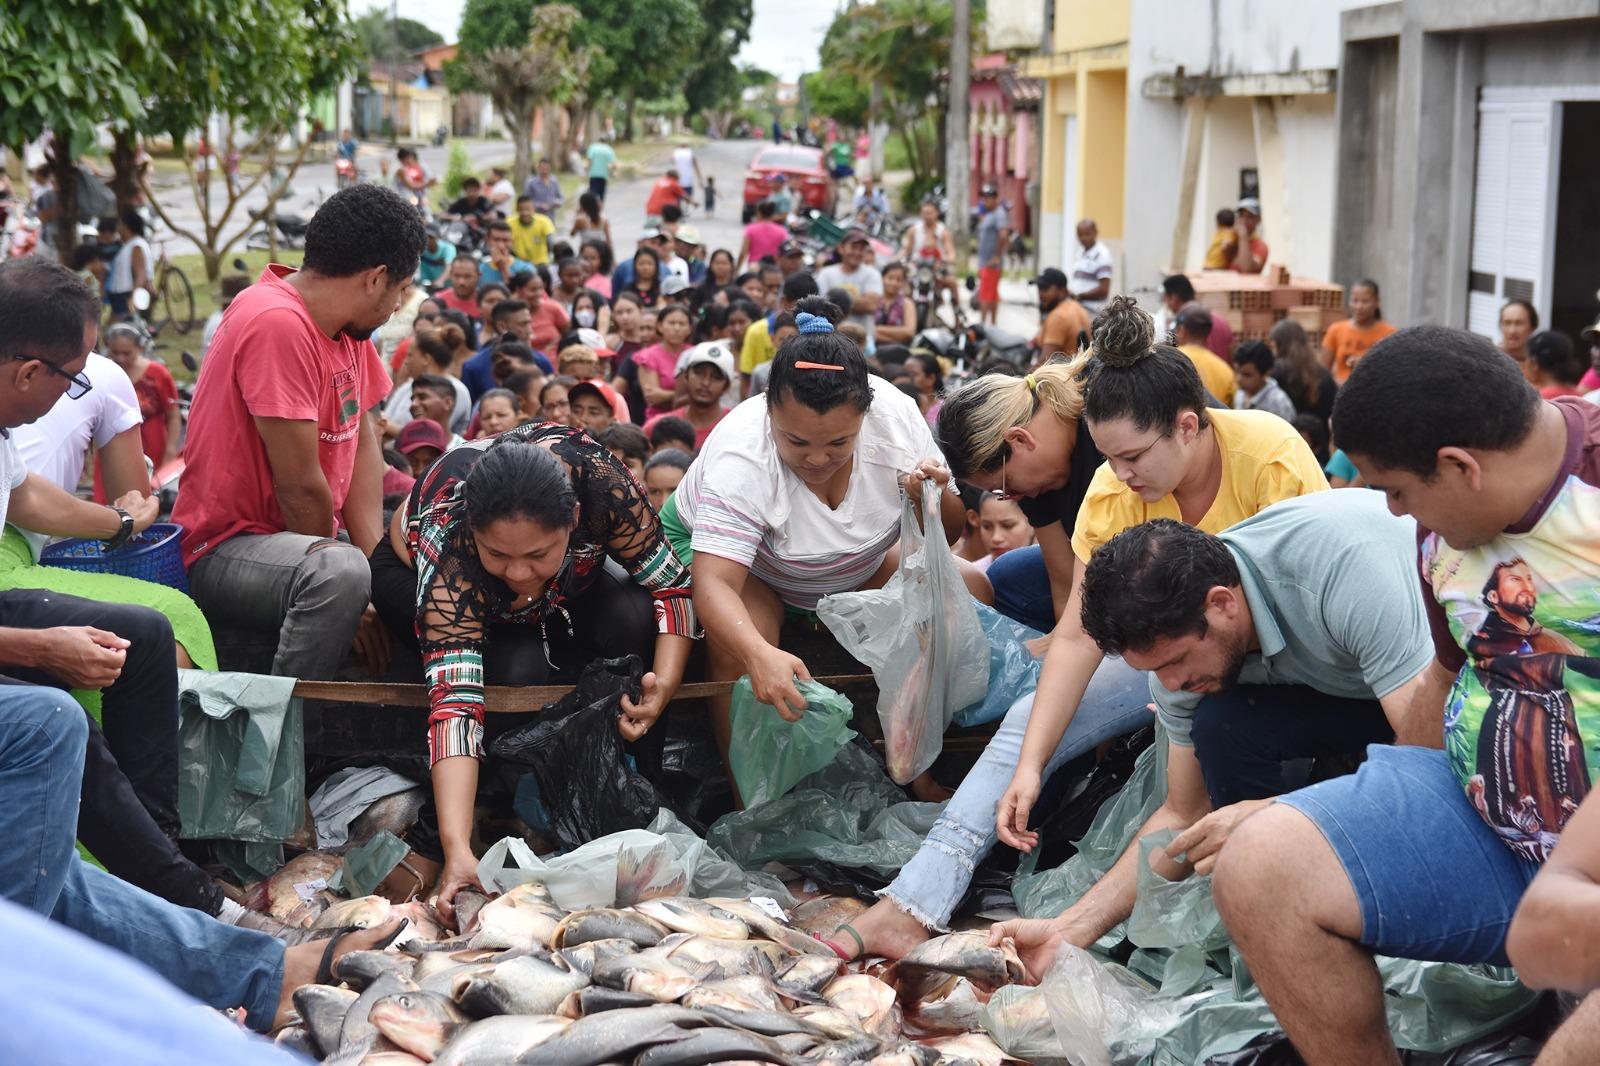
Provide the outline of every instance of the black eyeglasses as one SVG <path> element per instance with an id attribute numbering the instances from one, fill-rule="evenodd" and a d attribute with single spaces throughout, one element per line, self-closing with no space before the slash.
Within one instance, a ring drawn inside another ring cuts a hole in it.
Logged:
<path id="1" fill-rule="evenodd" d="M 18 361 L 37 361 L 52 373 L 67 379 L 69 383 L 66 394 L 69 399 L 77 400 L 92 390 L 92 382 L 81 372 L 76 374 L 68 373 L 46 360 L 32 355 L 13 353 L 6 358 Z"/>

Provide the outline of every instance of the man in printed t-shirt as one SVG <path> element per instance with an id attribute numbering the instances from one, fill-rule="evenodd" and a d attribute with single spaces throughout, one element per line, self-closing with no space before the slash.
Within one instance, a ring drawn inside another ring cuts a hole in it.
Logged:
<path id="1" fill-rule="evenodd" d="M 1412 705 L 1412 734 L 1426 724 L 1431 747 L 1373 747 L 1358 773 L 1295 792 L 1240 825 L 1221 853 L 1214 876 L 1215 899 L 1253 975 L 1300 1054 L 1309 1062 L 1396 1062 L 1372 954 L 1463 963 L 1508 964 L 1507 933 L 1514 911 L 1600 773 L 1600 407 L 1573 398 L 1544 402 L 1514 363 L 1478 336 L 1440 326 L 1400 330 L 1372 347 L 1340 390 L 1333 413 L 1333 433 L 1372 488 L 1386 493 L 1391 510 L 1417 518 L 1422 592 L 1445 696 Z M 1600 1030 L 1600 999 L 1585 1003 L 1563 1034 L 1576 1027 L 1591 1053 L 1559 1061 L 1593 1061 Z M 1569 928 L 1560 942 L 1573 958 L 1588 957 L 1583 930 Z"/>
<path id="2" fill-rule="evenodd" d="M 396 194 L 365 183 L 337 193 L 321 206 L 308 226 L 303 266 L 298 272 L 275 264 L 229 306 L 197 384 L 185 447 L 186 469 L 173 517 L 184 529 L 181 545 L 194 596 L 210 620 L 279 634 L 273 674 L 305 678 L 331 678 L 350 646 L 368 599 L 370 574 L 366 558 L 381 536 L 382 455 L 371 410 L 389 390 L 388 374 L 369 339 L 403 301 L 417 266 L 424 236 L 420 219 Z"/>

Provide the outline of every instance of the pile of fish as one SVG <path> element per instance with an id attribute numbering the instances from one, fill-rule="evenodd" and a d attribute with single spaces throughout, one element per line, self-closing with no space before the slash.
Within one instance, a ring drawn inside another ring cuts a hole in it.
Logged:
<path id="1" fill-rule="evenodd" d="M 328 1064 L 483 1066 L 528 1062 L 550 1066 L 697 1066 L 708 1063 L 775 1063 L 799 1066 L 997 1066 L 1014 1061 L 978 1029 L 978 1013 L 993 988 L 1022 980 L 1023 968 L 1010 944 L 992 949 L 982 933 L 957 933 L 929 940 L 897 964 L 843 962 L 811 933 L 830 933 L 863 907 L 858 901 L 832 898 L 810 901 L 788 916 L 768 900 L 656 898 L 622 909 L 561 910 L 542 886 L 528 883 L 494 899 L 463 891 L 455 907 L 463 933 L 451 937 L 437 920 L 414 922 L 384 951 L 352 951 L 337 957 L 332 972 L 341 985 L 307 985 L 293 994 L 298 1019 L 275 1034 L 277 1042 Z M 337 903 L 317 917 L 316 925 L 379 926 L 398 909 L 414 919 L 433 909 L 420 901 L 395 909 L 379 897 Z"/>

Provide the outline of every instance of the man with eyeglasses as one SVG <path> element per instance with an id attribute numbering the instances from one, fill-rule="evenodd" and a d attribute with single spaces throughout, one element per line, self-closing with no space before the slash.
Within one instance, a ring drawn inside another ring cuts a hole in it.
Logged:
<path id="1" fill-rule="evenodd" d="M 25 697 L 22 687 L 101 689 L 104 731 L 90 725 L 77 835 L 111 872 L 163 898 L 217 916 L 227 903 L 216 883 L 177 850 L 178 699 L 173 630 L 164 615 L 152 609 L 26 589 L 0 593 L 0 700 Z M 0 427 L 0 521 L 37 533 L 103 540 L 115 549 L 156 520 L 157 500 L 134 489 L 107 507 L 79 499 L 42 475 L 28 472 L 10 431 L 43 417 L 63 397 L 77 401 L 93 388 L 84 371 L 98 332 L 99 301 L 85 283 L 67 268 L 37 256 L 0 265 Z"/>

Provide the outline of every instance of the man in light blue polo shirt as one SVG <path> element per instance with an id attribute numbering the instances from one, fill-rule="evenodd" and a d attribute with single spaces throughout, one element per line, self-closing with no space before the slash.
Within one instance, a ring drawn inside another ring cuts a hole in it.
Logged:
<path id="1" fill-rule="evenodd" d="M 1176 829 L 1164 876 L 1207 873 L 1232 828 L 1286 790 L 1284 763 L 1319 756 L 1359 756 L 1369 744 L 1408 738 L 1411 706 L 1419 698 L 1443 699 L 1417 578 L 1415 524 L 1388 514 L 1382 495 L 1362 490 L 1338 490 L 1285 500 L 1215 536 L 1174 520 L 1157 520 L 1126 530 L 1095 552 L 1084 573 L 1081 592 L 1084 628 L 1100 648 L 1151 674 L 1151 691 L 1167 745 L 1167 798 L 1137 834 Z M 1099 882 L 1057 919 L 1009 922 L 996 926 L 994 936 L 1014 936 L 1030 973 L 1044 973 L 1062 942 L 1087 948 L 1132 912 L 1139 849 L 1133 844 Z"/>

